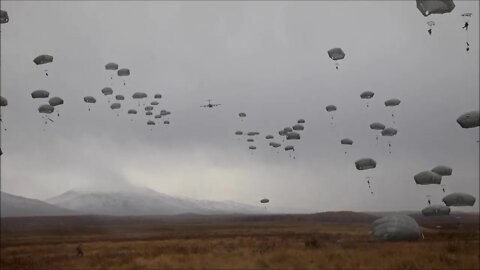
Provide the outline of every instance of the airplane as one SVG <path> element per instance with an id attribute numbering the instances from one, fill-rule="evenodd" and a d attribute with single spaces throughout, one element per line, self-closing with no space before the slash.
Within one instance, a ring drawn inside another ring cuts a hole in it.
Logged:
<path id="1" fill-rule="evenodd" d="M 211 99 L 208 99 L 208 104 L 206 105 L 199 106 L 202 107 L 211 108 L 222 105 L 220 104 L 211 104 Z"/>

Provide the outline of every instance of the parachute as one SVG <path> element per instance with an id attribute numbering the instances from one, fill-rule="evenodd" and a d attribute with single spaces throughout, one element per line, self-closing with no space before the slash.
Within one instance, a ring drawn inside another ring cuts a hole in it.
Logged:
<path id="1" fill-rule="evenodd" d="M 437 184 L 441 184 L 442 176 L 434 172 L 428 171 L 424 171 L 419 173 L 414 176 L 414 181 L 415 179 L 416 184 L 421 185 Z"/>
<path id="2" fill-rule="evenodd" d="M 396 106 L 400 104 L 402 102 L 398 99 L 394 99 L 396 98 L 387 100 L 384 102 L 385 106 L 389 107 L 390 106 Z"/>
<path id="3" fill-rule="evenodd" d="M 290 150 L 294 151 L 294 146 L 288 145 L 286 147 L 285 145 L 285 149 L 284 147 L 285 151 L 290 151 Z"/>
<path id="4" fill-rule="evenodd" d="M 419 239 L 422 235 L 421 229 L 417 223 L 412 217 L 405 215 L 389 215 L 376 220 L 372 223 L 371 230 L 373 236 L 378 239 L 389 241 L 394 241 L 415 240 Z"/>
<path id="5" fill-rule="evenodd" d="M 254 142 L 254 139 L 249 138 L 248 140 L 247 138 L 247 142 Z"/>
<path id="6" fill-rule="evenodd" d="M 121 105 L 120 103 L 115 103 L 111 104 L 110 108 L 113 110 L 114 109 L 120 109 Z"/>
<path id="7" fill-rule="evenodd" d="M 35 58 L 34 58 L 33 62 L 37 65 L 41 65 L 53 62 L 53 56 L 49 55 L 40 55 Z M 48 71 L 46 68 L 44 71 L 46 76 L 48 76 Z"/>
<path id="8" fill-rule="evenodd" d="M 375 123 L 370 124 L 370 128 L 373 130 L 383 130 L 385 129 L 385 125 L 381 123 L 377 122 L 373 122 Z"/>
<path id="9" fill-rule="evenodd" d="M 156 99 L 161 99 L 162 97 L 162 95 L 160 94 L 155 94 L 154 97 Z"/>
<path id="10" fill-rule="evenodd" d="M 153 106 L 159 105 L 159 102 L 155 101 L 152 101 L 150 104 Z"/>
<path id="11" fill-rule="evenodd" d="M 105 69 L 108 70 L 113 70 L 113 71 L 118 69 L 119 65 L 118 67 L 118 64 L 111 62 L 109 64 L 108 62 L 105 66 Z"/>
<path id="12" fill-rule="evenodd" d="M 480 126 L 480 124 L 479 111 L 472 111 L 463 114 L 459 117 L 457 118 L 457 122 L 461 127 L 466 129 L 468 128 L 472 128 Z"/>
<path id="13" fill-rule="evenodd" d="M 165 121 L 164 122 L 165 125 L 169 125 L 171 123 L 167 120 Z"/>
<path id="14" fill-rule="evenodd" d="M 7 11 L 1 10 L 0 11 L 0 24 L 8 23 L 9 21 L 9 17 Z"/>
<path id="15" fill-rule="evenodd" d="M 382 136 L 394 136 L 396 135 L 398 131 L 394 128 L 385 128 L 385 129 L 381 131 Z"/>
<path id="16" fill-rule="evenodd" d="M 338 60 L 341 60 L 345 58 L 345 54 L 341 48 L 333 48 L 327 51 L 328 55 L 331 59 L 335 61 L 336 69 L 338 69 Z"/>
<path id="17" fill-rule="evenodd" d="M 299 124 L 304 124 L 305 122 L 305 120 L 304 119 L 300 119 L 296 122 Z"/>
<path id="18" fill-rule="evenodd" d="M 241 131 L 237 131 L 236 130 L 235 135 L 243 135 L 243 132 Z"/>
<path id="19" fill-rule="evenodd" d="M 64 104 L 64 100 L 59 97 L 53 97 L 49 100 L 49 104 L 52 106 L 56 106 Z"/>
<path id="20" fill-rule="evenodd" d="M 352 140 L 348 138 L 345 138 L 341 140 L 341 144 L 348 145 L 352 145 L 353 143 L 353 141 Z"/>
<path id="21" fill-rule="evenodd" d="M 163 116 L 159 114 L 158 114 L 154 116 L 155 119 L 159 119 Z"/>
<path id="22" fill-rule="evenodd" d="M 36 90 L 31 93 L 32 98 L 36 99 L 37 98 L 48 98 L 50 93 L 48 91 L 44 90 Z"/>
<path id="23" fill-rule="evenodd" d="M 373 98 L 374 94 L 374 92 L 370 91 L 365 91 L 360 94 L 361 99 L 367 99 L 367 102 L 366 107 L 369 107 L 368 99 L 369 99 Z"/>
<path id="24" fill-rule="evenodd" d="M 444 216 L 449 215 L 451 210 L 450 207 L 441 205 L 431 205 L 433 206 L 429 206 L 421 210 L 421 211 L 423 215 L 428 217 L 431 216 Z"/>
<path id="25" fill-rule="evenodd" d="M 300 124 L 297 124 L 292 127 L 293 129 L 294 130 L 299 131 L 304 130 L 304 126 Z"/>
<path id="26" fill-rule="evenodd" d="M 137 114 L 137 111 L 134 109 L 129 109 L 127 113 L 130 114 Z"/>
<path id="27" fill-rule="evenodd" d="M 8 104 L 8 100 L 5 98 L 1 96 L 0 97 L 0 106 L 4 107 L 2 106 L 7 106 Z"/>
<path id="28" fill-rule="evenodd" d="M 115 96 L 116 100 L 124 100 L 125 99 L 123 95 L 117 95 Z"/>
<path id="29" fill-rule="evenodd" d="M 114 94 L 113 93 L 113 89 L 109 87 L 106 87 L 101 90 L 101 91 L 105 96 L 110 95 Z"/>
<path id="30" fill-rule="evenodd" d="M 247 136 L 255 136 L 256 134 L 256 132 L 249 132 L 248 131 Z"/>
<path id="31" fill-rule="evenodd" d="M 145 109 L 145 111 L 151 111 L 155 108 L 152 106 L 146 106 Z"/>
<path id="32" fill-rule="evenodd" d="M 432 14 L 439 14 L 450 13 L 455 7 L 453 0 L 418 0 L 416 1 L 418 10 L 426 17 Z"/>
<path id="33" fill-rule="evenodd" d="M 96 99 L 94 97 L 90 96 L 85 96 L 84 98 L 84 102 L 87 103 L 96 103 Z"/>
<path id="34" fill-rule="evenodd" d="M 453 193 L 446 196 L 442 199 L 446 206 L 472 206 L 475 204 L 476 198 L 471 195 L 464 193 Z"/>
<path id="35" fill-rule="evenodd" d="M 439 165 L 441 166 L 437 166 L 431 170 L 433 172 L 441 176 L 448 176 L 452 175 L 452 168 L 448 167 L 449 166 Z"/>
<path id="36" fill-rule="evenodd" d="M 283 131 L 285 130 L 281 130 L 277 133 L 281 136 L 285 136 L 287 134 Z"/>
<path id="37" fill-rule="evenodd" d="M 48 104 L 40 105 L 38 109 L 39 113 L 50 114 L 54 112 L 54 107 Z"/>
<path id="38" fill-rule="evenodd" d="M 151 120 L 149 120 L 148 122 L 147 120 L 147 125 L 155 125 L 155 122 Z"/>
<path id="39" fill-rule="evenodd" d="M 300 134 L 296 132 L 292 132 L 294 131 L 287 133 L 286 138 L 288 140 L 300 140 Z"/>
<path id="40" fill-rule="evenodd" d="M 336 111 L 337 109 L 338 108 L 334 105 L 330 105 L 326 106 L 326 111 L 329 112 Z"/>
<path id="41" fill-rule="evenodd" d="M 364 170 L 376 168 L 376 161 L 370 158 L 364 158 L 360 159 L 355 162 L 355 167 L 356 165 L 357 170 Z"/>
<path id="42" fill-rule="evenodd" d="M 133 94 L 132 97 L 134 99 L 138 99 L 147 98 L 147 94 L 142 92 L 137 92 Z"/>
<path id="43" fill-rule="evenodd" d="M 268 139 L 272 139 L 275 137 L 272 135 L 268 135 L 264 138 Z"/>
<path id="44" fill-rule="evenodd" d="M 153 115 L 153 112 L 151 111 L 147 111 L 146 114 L 148 116 Z"/>
<path id="45" fill-rule="evenodd" d="M 262 200 L 261 198 L 260 203 L 269 203 L 269 199 L 265 198 L 263 199 Z"/>
<path id="46" fill-rule="evenodd" d="M 270 142 L 270 144 L 269 145 L 275 148 L 277 148 L 281 146 L 281 144 L 274 142 Z"/>
<path id="47" fill-rule="evenodd" d="M 123 69 L 119 69 L 117 72 L 117 75 L 120 76 L 129 76 L 130 74 L 130 70 L 126 68 L 121 68 Z"/>
<path id="48" fill-rule="evenodd" d="M 252 150 L 256 150 L 256 147 L 254 146 L 249 146 L 249 149 Z"/>

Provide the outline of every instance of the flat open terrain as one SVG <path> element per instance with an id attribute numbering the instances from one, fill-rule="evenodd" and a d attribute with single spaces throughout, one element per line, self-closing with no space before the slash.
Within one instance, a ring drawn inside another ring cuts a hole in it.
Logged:
<path id="1" fill-rule="evenodd" d="M 156 217 L 112 217 L 90 216 L 18 218 L 2 218 L 1 247 L 1 269 L 230 269 L 480 269 L 478 215 L 473 216 L 465 226 L 436 229 L 433 221 L 424 232 L 425 239 L 413 242 L 382 242 L 372 239 L 369 234 L 369 224 L 375 217 L 364 214 L 346 212 L 338 214 L 319 215 L 240 216 L 208 217 L 196 216 Z M 84 257 L 76 257 L 76 246 L 83 242 Z"/>

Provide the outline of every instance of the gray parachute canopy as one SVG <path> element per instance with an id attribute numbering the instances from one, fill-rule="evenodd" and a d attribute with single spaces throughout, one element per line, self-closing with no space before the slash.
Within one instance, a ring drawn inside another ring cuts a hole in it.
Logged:
<path id="1" fill-rule="evenodd" d="M 165 123 L 163 124 L 165 124 L 167 125 L 171 123 L 167 120 L 163 122 Z"/>
<path id="2" fill-rule="evenodd" d="M 283 129 L 284 133 L 288 135 L 288 133 L 293 131 L 293 129 L 289 127 L 286 127 Z"/>
<path id="3" fill-rule="evenodd" d="M 370 124 L 370 128 L 374 130 L 383 130 L 385 129 L 385 125 L 381 123 L 377 122 L 373 122 L 375 123 Z"/>
<path id="4" fill-rule="evenodd" d="M 352 140 L 348 138 L 345 138 L 341 140 L 341 144 L 350 145 L 354 144 L 353 143 L 353 140 Z"/>
<path id="5" fill-rule="evenodd" d="M 268 139 L 272 139 L 275 137 L 272 135 L 268 135 L 264 138 Z"/>
<path id="6" fill-rule="evenodd" d="M 249 138 L 248 140 L 247 138 L 247 142 L 254 142 L 254 139 Z"/>
<path id="7" fill-rule="evenodd" d="M 64 104 L 64 100 L 62 98 L 58 97 L 52 97 L 51 99 L 50 97 L 49 104 L 52 106 L 56 106 Z"/>
<path id="8" fill-rule="evenodd" d="M 146 106 L 145 109 L 145 111 L 151 111 L 155 108 L 152 106 Z"/>
<path id="9" fill-rule="evenodd" d="M 415 220 L 411 217 L 406 215 L 389 215 L 376 220 L 372 224 L 371 228 L 372 234 L 375 238 L 388 241 L 398 241 L 415 240 L 421 238 L 422 232 L 419 226 Z"/>
<path id="10" fill-rule="evenodd" d="M 9 21 L 9 17 L 7 11 L 1 10 L 0 11 L 0 22 L 1 24 L 8 23 Z"/>
<path id="11" fill-rule="evenodd" d="M 128 114 L 137 114 L 137 111 L 134 109 L 129 109 L 128 112 Z"/>
<path id="12" fill-rule="evenodd" d="M 304 124 L 305 122 L 305 120 L 304 119 L 300 119 L 296 122 L 299 124 Z"/>
<path id="13" fill-rule="evenodd" d="M 292 131 L 292 132 L 287 133 L 286 138 L 288 140 L 300 140 L 300 138 L 301 138 L 299 133 L 295 132 Z"/>
<path id="14" fill-rule="evenodd" d="M 151 111 L 147 111 L 146 114 L 148 116 L 153 115 L 153 112 Z"/>
<path id="15" fill-rule="evenodd" d="M 439 14 L 450 13 L 455 7 L 453 0 L 417 0 L 417 7 L 419 11 L 424 15 L 422 16 L 428 16 L 431 14 Z"/>
<path id="16" fill-rule="evenodd" d="M 262 200 L 261 198 L 260 203 L 269 203 L 269 199 L 265 198 L 263 199 Z"/>
<path id="17" fill-rule="evenodd" d="M 286 146 L 285 146 L 284 150 L 285 148 L 285 152 L 286 151 L 294 150 L 294 146 L 288 145 Z"/>
<path id="18" fill-rule="evenodd" d="M 130 74 L 130 70 L 126 68 L 121 68 L 123 69 L 119 69 L 117 72 L 117 75 L 120 76 L 129 76 Z"/>
<path id="19" fill-rule="evenodd" d="M 106 87 L 102 89 L 101 92 L 105 95 L 112 95 L 113 93 L 113 89 L 109 87 Z"/>
<path id="20" fill-rule="evenodd" d="M 122 106 L 121 105 L 120 103 L 115 103 L 111 104 L 110 108 L 113 109 L 118 109 Z"/>
<path id="21" fill-rule="evenodd" d="M 376 161 L 370 158 L 364 158 L 357 160 L 355 163 L 356 168 L 359 170 L 363 170 L 372 169 L 376 167 Z"/>
<path id="22" fill-rule="evenodd" d="M 293 129 L 294 130 L 298 130 L 296 131 L 300 130 L 304 130 L 304 126 L 300 124 L 297 124 L 292 127 Z"/>
<path id="23" fill-rule="evenodd" d="M 240 114 L 239 112 L 239 117 L 243 117 L 241 118 L 246 117 L 246 113 L 242 112 Z"/>
<path id="24" fill-rule="evenodd" d="M 385 128 L 385 129 L 381 131 L 382 136 L 394 136 L 396 135 L 398 131 L 394 128 Z"/>
<path id="25" fill-rule="evenodd" d="M 442 205 L 433 205 L 425 208 L 421 211 L 424 216 L 444 216 L 449 215 L 450 211 L 451 211 L 450 207 Z"/>
<path id="26" fill-rule="evenodd" d="M 159 114 L 158 114 L 154 116 L 155 119 L 159 119 L 163 116 Z"/>
<path id="27" fill-rule="evenodd" d="M 439 175 L 444 176 L 448 176 L 452 175 L 452 168 L 443 165 L 439 165 L 432 169 L 431 171 Z"/>
<path id="28" fill-rule="evenodd" d="M 402 102 L 398 99 L 394 98 L 395 99 L 391 99 L 387 100 L 384 102 L 385 106 L 396 106 L 400 104 Z"/>
<path id="29" fill-rule="evenodd" d="M 159 105 L 159 102 L 155 101 L 152 101 L 150 104 L 154 106 Z"/>
<path id="30" fill-rule="evenodd" d="M 277 133 L 281 136 L 285 136 L 286 134 L 284 130 L 281 130 Z"/>
<path id="31" fill-rule="evenodd" d="M 270 142 L 270 144 L 269 145 L 275 148 L 277 148 L 281 146 L 281 144 L 274 142 Z"/>
<path id="32" fill-rule="evenodd" d="M 147 98 L 147 94 L 142 92 L 137 92 L 133 94 L 132 97 L 134 99 L 138 99 Z"/>
<path id="33" fill-rule="evenodd" d="M 49 96 L 49 92 L 45 90 L 36 90 L 31 93 L 32 98 L 48 98 Z"/>
<path id="34" fill-rule="evenodd" d="M 236 130 L 235 135 L 243 135 L 243 132 L 241 131 L 237 131 Z"/>
<path id="35" fill-rule="evenodd" d="M 250 151 L 251 150 L 255 150 L 256 148 L 256 146 L 249 146 Z"/>
<path id="36" fill-rule="evenodd" d="M 326 110 L 327 112 L 336 111 L 337 109 L 338 108 L 334 105 L 328 105 L 327 107 L 326 105 Z"/>
<path id="37" fill-rule="evenodd" d="M 89 103 L 96 103 L 96 99 L 94 97 L 90 96 L 85 96 L 84 98 L 84 102 Z"/>
<path id="38" fill-rule="evenodd" d="M 429 171 L 424 171 L 419 173 L 414 176 L 414 181 L 415 179 L 416 184 L 421 185 L 437 184 L 441 184 L 442 177 L 439 175 L 433 172 Z"/>
<path id="39" fill-rule="evenodd" d="M 147 125 L 155 125 L 155 122 L 151 120 L 149 120 L 148 122 L 147 120 Z"/>
<path id="40" fill-rule="evenodd" d="M 370 91 L 364 91 L 364 92 L 360 94 L 361 99 L 369 99 L 373 98 L 374 94 L 374 92 Z"/>
<path id="41" fill-rule="evenodd" d="M 36 57 L 33 61 L 36 65 L 40 65 L 49 63 L 53 62 L 53 56 L 48 55 L 44 54 L 46 55 L 40 55 Z"/>
<path id="42" fill-rule="evenodd" d="M 162 95 L 160 94 L 155 94 L 154 97 L 156 99 L 161 99 L 162 97 Z"/>
<path id="43" fill-rule="evenodd" d="M 469 194 L 463 193 L 453 193 L 446 196 L 442 199 L 446 206 L 472 206 L 474 205 L 476 200 L 475 197 Z"/>
<path id="44" fill-rule="evenodd" d="M 124 100 L 125 99 L 123 95 L 117 95 L 115 96 L 116 100 Z"/>
<path id="45" fill-rule="evenodd" d="M 0 106 L 4 107 L 2 106 L 7 106 L 8 104 L 8 100 L 5 98 L 0 96 Z"/>
<path id="46" fill-rule="evenodd" d="M 54 112 L 54 107 L 48 104 L 44 104 L 44 105 L 39 106 L 38 111 L 41 113 L 49 114 Z"/>
<path id="47" fill-rule="evenodd" d="M 118 64 L 111 62 L 109 64 L 108 62 L 105 66 L 105 69 L 108 70 L 117 70 L 119 66 L 118 65 Z"/>
<path id="48" fill-rule="evenodd" d="M 166 110 L 161 110 L 160 115 L 163 116 L 164 116 L 168 115 Z"/>
<path id="49" fill-rule="evenodd" d="M 461 116 L 456 119 L 457 123 L 463 128 L 472 128 L 480 126 L 480 124 L 479 111 L 472 111 L 461 115 Z"/>
<path id="50" fill-rule="evenodd" d="M 328 55 L 332 60 L 339 60 L 344 59 L 345 55 L 345 54 L 341 48 L 333 48 L 327 51 Z"/>

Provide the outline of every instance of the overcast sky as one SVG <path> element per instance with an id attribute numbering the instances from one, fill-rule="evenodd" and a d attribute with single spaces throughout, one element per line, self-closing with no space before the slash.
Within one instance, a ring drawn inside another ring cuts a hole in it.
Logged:
<path id="1" fill-rule="evenodd" d="M 456 8 L 449 14 L 424 17 L 417 9 L 414 1 L 250 2 L 162 2 L 2 1 L 1 9 L 8 11 L 10 22 L 1 26 L 1 94 L 10 104 L 0 110 L 7 131 L 1 133 L 1 189 L 6 192 L 39 199 L 49 198 L 71 189 L 102 190 L 122 189 L 130 185 L 145 186 L 167 194 L 212 200 L 231 200 L 254 205 L 262 198 L 270 198 L 272 207 L 303 212 L 337 210 L 373 211 L 418 210 L 426 206 L 426 195 L 432 195 L 432 204 L 440 204 L 444 194 L 439 185 L 417 186 L 412 177 L 417 173 L 441 165 L 453 167 L 453 175 L 442 179 L 447 192 L 465 192 L 479 197 L 479 129 L 462 129 L 455 121 L 460 114 L 479 108 L 478 1 L 455 1 Z M 171 111 L 169 127 L 159 121 L 150 131 L 144 111 L 130 96 L 137 91 L 146 92 L 152 102 L 155 92 L 164 95 L 157 108 Z M 126 95 L 118 118 L 100 89 L 111 85 L 110 74 L 103 68 L 107 62 L 115 62 L 131 71 L 124 87 L 121 77 L 113 76 L 113 93 Z M 59 107 L 60 116 L 50 115 L 55 122 L 45 126 L 36 108 L 48 100 L 33 100 L 29 94 L 35 89 L 46 89 L 54 96 L 61 96 L 66 103 Z M 296 160 L 284 151 L 277 130 L 295 124 L 300 117 L 306 120 L 301 140 L 294 142 Z M 380 138 L 378 145 L 369 124 L 377 121 L 398 129 L 398 134 L 391 139 Z M 235 130 L 250 131 L 257 130 L 262 134 L 255 138 L 256 151 L 249 151 L 245 136 L 234 136 Z M 377 169 L 357 171 L 353 163 L 364 156 L 377 160 Z M 340 46 L 346 54 L 337 71 L 326 51 Z M 398 97 L 402 102 L 395 110 L 395 125 L 384 100 Z M 54 55 L 53 63 L 37 67 L 32 60 L 41 54 Z M 282 147 L 278 153 L 267 145 L 266 134 L 273 134 Z M 365 90 L 376 92 L 368 108 L 358 95 Z M 82 98 L 87 95 L 96 96 L 97 102 L 89 112 Z M 463 28 L 463 12 L 473 12 L 468 33 Z M 325 106 L 330 104 L 337 105 L 332 126 Z M 222 105 L 213 109 L 200 108 L 208 98 Z M 346 154 L 340 139 L 350 137 L 354 142 Z M 437 22 L 430 37 L 427 32 L 429 19 Z M 138 109 L 139 114 L 133 117 L 125 113 L 130 108 Z M 365 176 L 371 176 L 373 197 L 366 183 Z M 459 208 L 466 211 L 478 210 L 478 201 L 474 207 Z M 239 112 L 247 112 L 246 120 L 240 121 Z M 465 52 L 467 39 L 470 44 L 470 53 Z M 390 141 L 392 154 L 387 153 Z"/>

